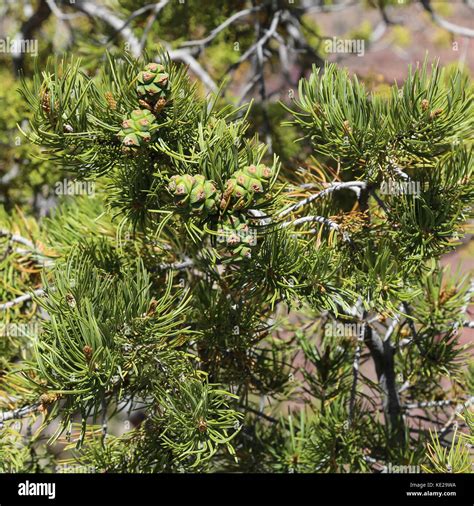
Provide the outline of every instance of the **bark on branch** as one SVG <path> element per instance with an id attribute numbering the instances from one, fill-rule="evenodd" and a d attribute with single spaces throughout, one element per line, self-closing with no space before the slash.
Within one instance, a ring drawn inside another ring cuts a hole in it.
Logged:
<path id="1" fill-rule="evenodd" d="M 51 14 L 51 10 L 48 4 L 45 0 L 40 0 L 40 1 L 36 10 L 31 17 L 26 20 L 22 25 L 19 31 L 15 36 L 14 39 L 12 55 L 13 64 L 15 75 L 23 68 L 24 54 L 21 49 L 22 46 L 21 41 L 32 39 L 34 32 L 38 30 Z"/>
<path id="2" fill-rule="evenodd" d="M 374 361 L 378 381 L 384 395 L 383 406 L 385 421 L 391 434 L 393 441 L 403 444 L 405 443 L 405 429 L 401 406 L 396 383 L 396 378 L 394 364 L 394 357 L 395 349 L 389 340 L 382 340 L 373 330 L 369 325 L 366 325 L 364 339 Z"/>

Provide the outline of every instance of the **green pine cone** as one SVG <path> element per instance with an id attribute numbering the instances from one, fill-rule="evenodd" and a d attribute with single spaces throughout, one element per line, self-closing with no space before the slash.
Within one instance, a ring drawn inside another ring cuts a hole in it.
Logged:
<path id="1" fill-rule="evenodd" d="M 196 203 L 194 207 L 196 211 L 203 212 L 203 211 L 208 214 L 213 214 L 217 212 L 218 193 L 216 188 L 213 182 L 206 180 L 203 184 L 202 191 L 204 194 L 204 199 Z"/>
<path id="2" fill-rule="evenodd" d="M 264 192 L 263 186 L 260 180 L 250 175 L 244 170 L 234 173 L 233 177 L 237 182 L 238 186 L 244 188 L 247 192 L 260 193 Z"/>
<path id="3" fill-rule="evenodd" d="M 177 175 L 172 177 L 168 186 L 169 191 L 174 195 L 176 204 L 187 212 L 195 214 L 202 214 L 206 215 L 215 213 L 217 209 L 218 192 L 213 182 L 205 179 L 202 175 L 193 176 L 187 174 L 183 175 Z"/>
<path id="4" fill-rule="evenodd" d="M 156 63 L 150 63 L 145 66 L 144 70 L 140 72 L 137 78 L 137 92 L 140 98 L 151 104 L 153 104 L 159 100 L 165 100 L 169 97 L 170 89 L 169 75 L 164 71 L 164 67 L 160 64 Z"/>
<path id="5" fill-rule="evenodd" d="M 152 137 L 152 131 L 155 124 L 155 117 L 150 111 L 138 109 L 133 111 L 132 112 L 130 118 L 125 119 L 122 123 L 122 128 L 117 135 L 125 146 L 130 147 L 140 147 L 150 142 Z"/>
<path id="6" fill-rule="evenodd" d="M 264 193 L 268 187 L 269 182 L 272 175 L 272 169 L 260 163 L 258 166 L 252 165 L 240 170 L 236 171 L 233 175 L 227 182 L 225 191 L 220 206 L 223 210 L 229 206 L 234 209 L 242 209 L 250 206 L 257 196 Z"/>
<path id="7" fill-rule="evenodd" d="M 219 242 L 225 242 L 227 247 L 232 252 L 233 260 L 238 259 L 249 258 L 251 255 L 251 247 L 255 245 L 256 241 L 256 236 L 250 228 L 246 219 L 243 215 L 233 215 L 225 220 L 222 228 L 219 232 Z"/>
<path id="8" fill-rule="evenodd" d="M 250 165 L 242 170 L 249 176 L 258 179 L 263 184 L 268 183 L 272 176 L 273 172 L 271 168 L 263 164 L 256 165 Z"/>
<path id="9" fill-rule="evenodd" d="M 174 194 L 177 198 L 182 199 L 187 197 L 191 191 L 195 182 L 195 178 L 188 174 L 183 175 L 176 175 L 171 178 L 170 182 L 168 187 L 170 192 Z"/>

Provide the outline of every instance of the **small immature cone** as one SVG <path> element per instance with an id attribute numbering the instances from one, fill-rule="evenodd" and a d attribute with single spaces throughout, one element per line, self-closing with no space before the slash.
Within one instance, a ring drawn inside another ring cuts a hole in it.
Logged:
<path id="1" fill-rule="evenodd" d="M 75 308 L 77 303 L 75 298 L 72 293 L 68 293 L 66 296 L 66 301 L 68 305 L 72 308 Z"/>
<path id="2" fill-rule="evenodd" d="M 154 62 L 146 65 L 144 69 L 137 75 L 137 93 L 140 99 L 146 102 L 152 106 L 161 100 L 165 100 L 165 103 L 161 102 L 153 112 L 157 113 L 163 108 L 170 93 L 171 89 L 170 90 L 169 76 L 162 65 Z"/>
<path id="3" fill-rule="evenodd" d="M 235 262 L 251 256 L 252 246 L 255 245 L 256 236 L 251 233 L 246 217 L 241 214 L 234 214 L 224 220 L 221 231 L 224 235 L 226 239 L 225 242 L 228 250 L 232 253 L 232 257 Z"/>
<path id="4" fill-rule="evenodd" d="M 159 98 L 153 108 L 153 112 L 156 114 L 158 114 L 163 110 L 167 103 L 167 100 L 164 98 Z"/>
<path id="5" fill-rule="evenodd" d="M 50 405 L 56 401 L 59 397 L 59 395 L 54 393 L 45 393 L 40 396 L 39 401 L 40 402 L 39 411 L 46 412 L 49 405 Z"/>
<path id="6" fill-rule="evenodd" d="M 198 422 L 198 430 L 202 433 L 206 432 L 207 430 L 207 423 L 202 417 Z"/>
<path id="7" fill-rule="evenodd" d="M 230 206 L 235 209 L 241 209 L 250 206 L 259 194 L 263 194 L 268 187 L 271 178 L 273 173 L 271 168 L 262 164 L 257 165 L 250 165 L 242 169 L 235 172 L 227 182 L 225 191 L 220 206 L 223 210 Z"/>
<path id="8" fill-rule="evenodd" d="M 124 146 L 132 148 L 140 147 L 150 142 L 151 140 L 151 134 L 152 130 L 155 125 L 155 116 L 149 110 L 143 109 L 137 109 L 132 112 L 129 118 L 124 119 L 122 123 L 122 128 L 117 135 Z"/>
<path id="9" fill-rule="evenodd" d="M 108 104 L 111 109 L 116 110 L 117 106 L 117 103 L 113 96 L 114 95 L 110 92 L 107 92 L 103 95 L 105 95 L 105 98 Z"/>
<path id="10" fill-rule="evenodd" d="M 83 352 L 88 362 L 91 360 L 93 354 L 93 350 L 91 346 L 87 345 L 83 347 Z"/>
<path id="11" fill-rule="evenodd" d="M 51 116 L 51 97 L 49 91 L 45 90 L 44 90 L 40 93 L 41 103 L 41 107 L 44 113 L 49 117 Z"/>
<path id="12" fill-rule="evenodd" d="M 172 176 L 168 185 L 168 190 L 175 196 L 175 204 L 187 212 L 194 214 L 201 214 L 205 217 L 209 214 L 217 212 L 217 201 L 220 198 L 215 185 L 212 181 L 206 180 L 204 176 L 200 175 L 193 176 L 189 174 Z"/>
<path id="13" fill-rule="evenodd" d="M 433 119 L 437 117 L 442 114 L 443 110 L 442 108 L 437 108 L 439 109 L 436 109 L 430 113 L 430 119 Z"/>

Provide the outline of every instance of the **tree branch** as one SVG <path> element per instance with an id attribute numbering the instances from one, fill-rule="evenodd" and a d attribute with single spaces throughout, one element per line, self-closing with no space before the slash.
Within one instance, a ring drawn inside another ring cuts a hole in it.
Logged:
<path id="1" fill-rule="evenodd" d="M 33 243 L 27 239 L 19 235 L 13 234 L 10 232 L 6 230 L 0 229 L 0 237 L 8 237 L 10 241 L 16 242 L 22 244 L 28 248 L 32 250 L 36 249 Z"/>
<path id="2" fill-rule="evenodd" d="M 12 59 L 15 73 L 18 73 L 22 68 L 24 59 L 24 55 L 21 51 L 22 44 L 20 42 L 24 40 L 28 40 L 32 38 L 34 32 L 40 28 L 43 23 L 47 20 L 51 13 L 51 10 L 48 4 L 45 0 L 40 0 L 37 9 L 31 17 L 23 23 L 18 33 L 15 35 L 12 46 Z"/>
<path id="3" fill-rule="evenodd" d="M 191 41 L 187 41 L 181 44 L 179 48 L 199 46 L 206 47 L 219 33 L 239 19 L 255 12 L 261 10 L 262 6 L 256 6 L 254 7 L 245 9 L 240 11 L 236 13 L 231 16 L 218 26 L 211 31 L 208 36 L 202 39 Z"/>
<path id="4" fill-rule="evenodd" d="M 65 21 L 74 19 L 81 15 L 81 13 L 77 13 L 67 14 L 61 11 L 54 0 L 45 0 L 52 13 L 60 20 Z"/>
<path id="5" fill-rule="evenodd" d="M 383 406 L 386 423 L 389 429 L 394 442 L 405 444 L 405 426 L 402 415 L 402 411 L 396 385 L 396 379 L 394 365 L 394 348 L 388 340 L 383 341 L 373 330 L 369 325 L 365 325 L 365 331 L 364 340 L 371 353 L 374 363 L 379 384 L 384 394 L 384 399 Z"/>
<path id="6" fill-rule="evenodd" d="M 134 57 L 138 58 L 141 53 L 141 48 L 140 43 L 130 28 L 124 24 L 124 21 L 107 8 L 87 0 L 77 0 L 76 4 L 76 8 L 93 18 L 98 18 L 116 30 L 116 33 L 121 35 L 128 45 L 130 52 Z"/>
<path id="7" fill-rule="evenodd" d="M 231 66 L 231 69 L 235 68 L 250 57 L 253 53 L 257 51 L 259 47 L 263 47 L 266 43 L 273 35 L 275 33 L 279 23 L 282 12 L 279 10 L 275 12 L 272 21 L 268 29 L 262 37 L 254 44 L 240 57 L 238 61 Z"/>
<path id="8" fill-rule="evenodd" d="M 360 358 L 362 350 L 362 346 L 364 341 L 366 323 L 363 323 L 361 331 L 357 339 L 357 341 L 352 368 L 353 379 L 351 389 L 349 404 L 349 412 L 348 419 L 350 425 L 352 422 L 357 390 L 357 386 L 359 374 L 359 366 Z"/>
<path id="9" fill-rule="evenodd" d="M 37 289 L 30 293 L 22 295 L 10 301 L 0 304 L 0 311 L 4 311 L 14 306 L 30 300 L 34 297 L 37 296 L 41 296 L 45 295 L 45 293 L 44 289 Z"/>
<path id="10" fill-rule="evenodd" d="M 146 26 L 143 32 L 142 37 L 140 41 L 140 47 L 142 51 L 145 46 L 147 37 L 153 25 L 156 20 L 158 15 L 169 2 L 171 0 L 162 0 L 155 4 Z"/>
<path id="11" fill-rule="evenodd" d="M 307 13 L 314 13 L 335 12 L 340 11 L 352 6 L 357 5 L 359 2 L 356 0 L 345 0 L 345 1 L 331 5 L 323 5 L 321 4 L 317 6 L 311 6 L 299 8 L 302 12 Z"/>
<path id="12" fill-rule="evenodd" d="M 441 400 L 439 401 L 427 401 L 405 404 L 401 407 L 406 410 L 417 409 L 436 407 L 441 407 L 448 406 L 456 402 L 453 400 Z"/>
<path id="13" fill-rule="evenodd" d="M 192 259 L 187 259 L 187 260 L 180 262 L 176 262 L 168 264 L 166 263 L 162 263 L 159 265 L 159 269 L 162 270 L 184 270 L 194 265 L 194 263 Z"/>
<path id="14" fill-rule="evenodd" d="M 26 406 L 13 410 L 4 412 L 0 412 L 0 427 L 4 426 L 4 422 L 10 420 L 15 419 L 19 419 L 23 418 L 27 416 L 35 411 L 37 411 L 40 406 L 40 403 L 36 403 L 31 405 Z"/>
<path id="15" fill-rule="evenodd" d="M 433 8 L 431 4 L 431 0 L 419 0 L 425 10 L 429 13 L 433 22 L 444 29 L 452 33 L 463 37 L 474 38 L 474 30 L 464 27 L 458 25 L 448 21 L 443 18 L 436 13 Z"/>
<path id="16" fill-rule="evenodd" d="M 357 187 L 362 189 L 366 187 L 366 183 L 359 181 L 352 181 L 346 182 L 333 183 L 327 188 L 317 193 L 310 196 L 280 212 L 276 217 L 281 218 L 310 203 L 317 199 L 327 195 L 337 190 L 345 188 L 353 188 Z"/>
<path id="17" fill-rule="evenodd" d="M 468 407 L 474 403 L 474 396 L 472 396 L 463 403 L 458 404 L 452 414 L 439 433 L 439 438 L 441 438 L 445 436 L 448 431 L 449 431 L 451 426 L 454 422 L 457 415 L 461 413 L 464 409 Z"/>
<path id="18" fill-rule="evenodd" d="M 208 73 L 204 69 L 196 59 L 187 51 L 183 49 L 179 49 L 173 50 L 168 48 L 169 57 L 173 60 L 181 61 L 188 65 L 189 69 L 200 79 L 209 92 L 213 92 L 217 91 L 217 85 Z"/>

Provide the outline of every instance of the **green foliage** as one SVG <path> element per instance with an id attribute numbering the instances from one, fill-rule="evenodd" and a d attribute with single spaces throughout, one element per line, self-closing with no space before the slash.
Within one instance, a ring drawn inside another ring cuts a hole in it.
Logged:
<path id="1" fill-rule="evenodd" d="M 0 466 L 0 473 L 9 473 L 24 472 L 28 467 L 30 456 L 29 448 L 23 444 L 22 437 L 20 433 L 10 426 L 1 429 L 0 436 L 0 453 L 9 455 L 9 459 L 2 459 Z"/>
<path id="2" fill-rule="evenodd" d="M 59 178 L 59 171 L 54 165 L 42 156 L 41 148 L 29 142 L 23 138 L 18 130 L 18 125 L 24 125 L 31 116 L 27 104 L 17 92 L 18 82 L 14 80 L 9 72 L 5 69 L 0 75 L 3 84 L 0 93 L 0 130 L 2 134 L 2 139 L 0 143 L 0 201 L 6 209 L 11 211 L 15 205 L 21 205 L 25 211 L 31 210 L 37 212 L 37 201 L 39 196 L 47 197 L 51 192 L 51 187 Z"/>
<path id="3" fill-rule="evenodd" d="M 400 164 L 409 174 L 422 164 L 427 165 L 437 162 L 441 156 L 447 154 L 455 143 L 472 129 L 472 94 L 468 94 L 466 78 L 458 71 L 445 86 L 443 71 L 434 65 L 429 75 L 427 63 L 410 73 L 402 87 L 394 86 L 390 99 L 368 94 L 356 77 L 350 78 L 346 72 L 340 70 L 334 65 L 329 65 L 323 75 L 315 68 L 309 80 L 300 80 L 299 99 L 295 101 L 295 123 L 300 126 L 318 153 L 331 157 L 342 166 L 345 171 L 351 171 L 357 176 L 379 181 L 392 164 Z"/>
<path id="4" fill-rule="evenodd" d="M 2 297 L 9 299 L 38 287 L 43 290 L 2 309 L 8 323 L 41 322 L 31 335 L 10 336 L 2 346 L 1 411 L 30 404 L 42 415 L 41 431 L 49 429 L 49 447 L 66 442 L 76 462 L 96 471 L 121 472 L 248 471 L 265 472 L 364 472 L 393 463 L 423 463 L 427 428 L 420 425 L 416 409 L 429 411 L 440 428 L 452 403 L 464 402 L 472 382 L 463 382 L 466 349 L 459 345 L 459 331 L 471 293 L 467 278 L 452 279 L 439 267 L 438 258 L 458 243 L 472 206 L 472 91 L 459 73 L 448 78 L 436 67 L 421 66 L 388 95 L 369 94 L 357 80 L 332 64 L 300 82 L 298 99 L 275 116 L 289 114 L 290 138 L 298 131 L 302 148 L 298 153 L 283 146 L 285 168 L 250 129 L 251 107 L 230 107 L 218 96 L 203 97 L 184 70 L 161 51 L 153 59 L 135 60 L 125 53 L 109 54 L 102 68 L 92 73 L 76 58 L 53 58 L 22 85 L 22 96 L 33 113 L 23 129 L 28 138 L 79 179 L 95 183 L 96 193 L 63 200 L 47 219 L 22 223 L 18 217 L 1 216 L 2 229 L 12 230 L 0 238 L 10 247 L 2 261 Z M 44 471 L 72 457 L 63 454 L 41 466 Z M 21 446 L 11 466 L 25 469 Z M 393 191 L 402 182 L 414 184 L 415 191 Z M 442 442 L 432 443 L 432 455 L 440 455 Z M 302 160 L 306 169 L 291 170 Z"/>
<path id="5" fill-rule="evenodd" d="M 179 395 L 171 394 L 166 391 L 158 392 L 165 408 L 155 416 L 155 420 L 161 431 L 160 437 L 163 442 L 163 447 L 171 450 L 177 462 L 188 461 L 192 468 L 197 466 L 203 461 L 211 459 L 217 451 L 220 445 L 225 445 L 231 456 L 235 454 L 231 441 L 238 431 L 241 414 L 230 409 L 229 402 L 231 398 L 238 399 L 238 397 L 199 380 L 192 380 L 188 383 L 179 382 Z"/>
<path id="6" fill-rule="evenodd" d="M 432 433 L 432 440 L 428 447 L 428 454 L 429 464 L 423 467 L 424 471 L 430 473 L 473 473 L 472 458 L 472 447 L 474 443 L 474 413 L 469 409 L 464 412 L 464 416 L 459 417 L 467 422 L 469 433 L 462 432 L 458 430 L 457 425 L 452 437 L 451 444 L 447 447 L 442 445 L 436 433 Z"/>

